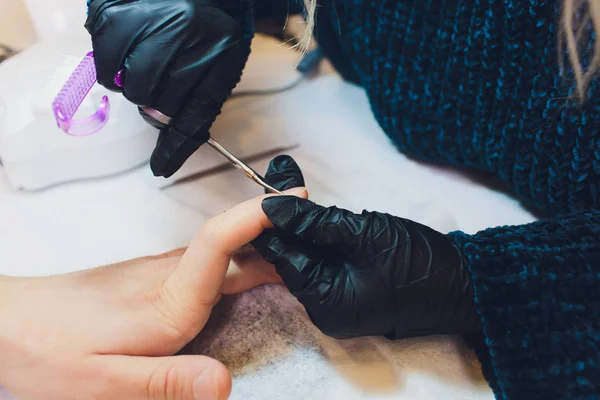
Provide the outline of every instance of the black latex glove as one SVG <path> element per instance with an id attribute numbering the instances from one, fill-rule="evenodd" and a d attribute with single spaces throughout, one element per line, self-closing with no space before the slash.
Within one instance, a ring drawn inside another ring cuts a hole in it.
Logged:
<path id="1" fill-rule="evenodd" d="M 151 168 L 155 175 L 168 177 L 177 171 L 181 166 L 209 137 L 209 129 L 222 108 L 224 102 L 239 81 L 248 56 L 253 32 L 251 0 L 95 0 L 90 4 L 86 28 L 91 35 L 95 57 L 99 83 L 112 91 L 121 91 L 128 100 L 140 106 L 153 108 L 173 118 L 169 126 L 154 123 L 143 114 L 146 120 L 161 129 L 156 148 L 151 156 Z M 114 77 L 124 68 L 124 84 L 121 90 L 115 83 Z"/>
<path id="2" fill-rule="evenodd" d="M 313 323 L 326 334 L 338 338 L 377 335 L 398 338 L 436 334 L 458 334 L 479 332 L 480 326 L 469 276 L 459 251 L 447 236 L 415 222 L 381 213 L 366 211 L 359 215 L 334 207 L 325 208 L 307 200 L 290 196 L 274 196 L 263 201 L 263 210 L 276 228 L 265 232 L 252 243 L 265 259 L 275 265 L 278 273 L 294 296 L 304 305 Z M 304 185 L 302 174 L 293 159 L 284 156 L 273 160 L 265 177 L 270 184 L 281 190 Z"/>
<path id="3" fill-rule="evenodd" d="M 292 157 L 285 155 L 280 155 L 271 160 L 264 178 L 265 182 L 272 186 L 274 188 L 282 192 L 293 188 L 306 186 L 301 170 L 296 162 Z M 270 192 L 265 189 L 265 194 L 270 194 Z"/>

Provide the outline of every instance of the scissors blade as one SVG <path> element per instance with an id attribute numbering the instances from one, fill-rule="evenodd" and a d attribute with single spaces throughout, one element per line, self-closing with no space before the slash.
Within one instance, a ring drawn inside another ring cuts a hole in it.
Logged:
<path id="1" fill-rule="evenodd" d="M 250 167 L 228 151 L 211 137 L 209 137 L 207 143 L 216 150 L 228 160 L 238 169 L 242 171 L 252 180 L 259 185 L 272 193 L 283 195 L 283 193 L 274 188 L 264 181 L 264 179 Z M 164 125 L 169 125 L 172 118 L 164 114 L 157 110 L 150 108 L 142 108 L 143 111 L 151 118 Z"/>
<path id="2" fill-rule="evenodd" d="M 259 185 L 272 193 L 283 195 L 281 191 L 277 190 L 267 183 L 264 180 L 259 174 L 246 164 L 232 154 L 228 151 L 222 146 L 210 137 L 207 142 L 210 146 L 216 150 L 232 163 L 232 165 L 243 172 L 252 180 Z"/>

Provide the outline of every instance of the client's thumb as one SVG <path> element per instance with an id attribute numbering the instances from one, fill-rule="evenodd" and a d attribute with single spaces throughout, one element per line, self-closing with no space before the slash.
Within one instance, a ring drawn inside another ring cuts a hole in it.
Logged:
<path id="1" fill-rule="evenodd" d="M 135 400 L 224 400 L 228 399 L 231 389 L 231 375 L 224 365 L 213 359 L 203 356 L 144 357 L 115 356 L 104 356 L 111 360 L 110 365 L 106 367 L 113 376 L 111 380 L 112 386 L 110 398 L 114 400 L 120 399 Z"/>

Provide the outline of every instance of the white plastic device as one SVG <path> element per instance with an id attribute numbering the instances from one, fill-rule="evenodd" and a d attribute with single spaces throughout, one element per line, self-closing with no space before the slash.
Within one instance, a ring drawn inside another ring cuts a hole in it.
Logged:
<path id="1" fill-rule="evenodd" d="M 43 41 L 0 65 L 0 159 L 10 182 L 15 188 L 23 190 L 39 190 L 67 182 L 103 177 L 126 171 L 147 162 L 156 143 L 157 132 L 140 118 L 136 107 L 118 94 L 110 92 L 99 85 L 95 86 L 80 108 L 81 115 L 90 115 L 97 107 L 97 102 L 105 95 L 109 97 L 111 104 L 111 117 L 101 134 L 84 137 L 70 137 L 57 127 L 50 104 L 80 59 L 80 55 L 90 48 L 89 38 L 82 34 L 63 40 Z"/>

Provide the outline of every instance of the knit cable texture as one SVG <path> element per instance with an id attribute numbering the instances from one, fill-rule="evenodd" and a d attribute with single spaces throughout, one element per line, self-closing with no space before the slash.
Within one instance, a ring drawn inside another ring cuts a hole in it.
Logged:
<path id="1" fill-rule="evenodd" d="M 566 61 L 562 76 L 558 53 L 557 35 L 561 1 L 527 0 L 385 0 L 381 1 L 331 0 L 321 3 L 316 33 L 320 44 L 343 75 L 366 89 L 375 117 L 395 145 L 403 152 L 420 159 L 439 164 L 470 168 L 493 173 L 505 182 L 524 203 L 547 215 L 585 210 L 600 206 L 600 80 L 593 81 L 589 89 L 590 99 L 582 105 L 574 98 L 573 76 Z M 595 36 L 591 35 L 582 47 L 587 64 Z"/>
<path id="2" fill-rule="evenodd" d="M 503 227 L 487 230 L 471 236 L 458 232 L 451 234 L 462 249 L 470 269 L 485 339 L 473 337 L 467 339 L 475 347 L 484 367 L 484 371 L 498 399 L 599 399 L 600 392 L 600 211 L 561 216 L 518 227 Z"/>

